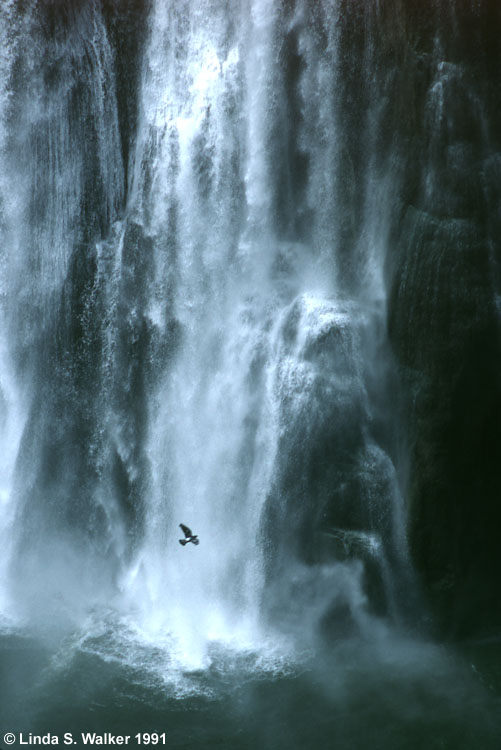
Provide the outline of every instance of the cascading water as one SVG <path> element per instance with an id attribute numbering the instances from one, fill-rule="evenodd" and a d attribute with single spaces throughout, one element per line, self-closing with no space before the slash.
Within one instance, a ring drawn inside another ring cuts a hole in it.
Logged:
<path id="1" fill-rule="evenodd" d="M 2 178 L 1 440 L 0 603 L 7 652 L 27 654 L 11 661 L 20 686 L 32 654 L 36 679 L 26 694 L 18 686 L 5 702 L 5 730 L 63 732 L 57 707 L 69 705 L 68 731 L 167 731 L 170 746 L 203 747 L 223 735 L 228 747 L 309 747 L 331 735 L 327 714 L 348 705 L 345 729 L 336 728 L 339 746 L 391 746 L 423 712 L 410 706 L 421 689 L 432 717 L 415 736 L 426 742 L 442 719 L 433 701 L 450 700 L 454 717 L 466 696 L 479 708 L 486 742 L 494 737 L 488 702 L 461 665 L 452 665 L 439 650 L 403 633 L 426 617 L 408 555 L 401 485 L 406 471 L 399 435 L 398 375 L 387 337 L 386 265 L 404 173 L 397 160 L 383 159 L 386 109 L 376 92 L 379 82 L 374 41 L 366 43 L 357 82 L 368 92 L 366 112 L 358 112 L 347 82 L 346 24 L 356 21 L 375 31 L 381 20 L 377 8 L 347 8 L 343 0 L 297 1 L 153 0 L 149 2 L 12 2 L 0 9 L 2 49 L 0 75 Z M 360 731 L 357 706 L 371 701 L 384 688 L 397 709 L 377 704 L 391 724 L 374 739 L 372 709 L 363 709 L 369 730 Z M 201 537 L 199 547 L 178 545 L 181 521 Z M 469 715 L 438 732 L 449 741 L 471 725 Z M 402 699 L 391 685 L 402 671 L 412 686 Z M 197 723 L 188 740 L 180 709 Z M 306 729 L 310 702 L 318 729 Z M 451 695 L 448 685 L 460 675 L 461 688 Z M 262 717 L 263 729 L 252 726 L 255 710 Z M 220 706 L 230 699 L 230 719 Z M 439 677 L 429 686 L 429 670 Z"/>
<path id="2" fill-rule="evenodd" d="M 363 315 L 356 300 L 345 299 L 337 281 L 335 243 L 336 216 L 335 195 L 328 183 L 330 172 L 314 169 L 315 179 L 306 187 L 303 207 L 321 205 L 303 239 L 294 231 L 293 176 L 287 174 L 287 156 L 278 134 L 287 121 L 285 81 L 278 57 L 287 18 L 276 3 L 261 3 L 229 13 L 216 6 L 209 17 L 206 4 L 158 4 L 154 10 L 151 39 L 146 57 L 140 112 L 140 125 L 130 199 L 131 214 L 151 243 L 154 259 L 144 313 L 152 326 L 164 331 L 168 320 L 175 321 L 178 338 L 172 364 L 160 378 L 149 407 L 147 450 L 152 475 L 145 511 L 146 538 L 135 565 L 135 596 L 147 591 L 157 627 L 173 629 L 190 644 L 184 653 L 195 654 L 197 641 L 256 627 L 265 576 L 263 554 L 269 535 L 273 535 L 272 559 L 293 543 L 284 497 L 270 498 L 284 453 L 287 464 L 299 461 L 283 432 L 288 429 L 308 443 L 307 431 L 321 431 L 318 403 L 331 396 L 334 419 L 343 422 L 358 408 L 364 421 L 370 418 L 356 336 L 372 324 L 370 309 Z M 203 562 L 171 542 L 177 521 L 184 518 L 195 525 L 203 544 Z M 334 164 L 334 147 L 325 133 L 323 142 L 311 135 L 301 148 L 305 157 Z M 285 528 L 271 533 L 262 518 L 268 500 Z M 313 86 L 305 80 L 297 107 L 304 111 Z M 318 103 L 320 124 L 329 118 L 328 108 Z M 362 455 L 368 441 L 357 435 L 357 450 Z M 306 29 L 297 43 L 312 44 Z M 365 305 L 375 304 L 364 285 Z M 334 205 L 327 209 L 327 194 Z"/>

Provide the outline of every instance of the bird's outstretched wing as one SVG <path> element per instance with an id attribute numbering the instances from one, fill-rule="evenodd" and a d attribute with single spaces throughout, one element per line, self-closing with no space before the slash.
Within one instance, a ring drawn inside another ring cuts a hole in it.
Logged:
<path id="1" fill-rule="evenodd" d="M 192 532 L 189 527 L 181 523 L 179 525 L 185 535 L 185 537 L 189 537 L 193 536 Z"/>

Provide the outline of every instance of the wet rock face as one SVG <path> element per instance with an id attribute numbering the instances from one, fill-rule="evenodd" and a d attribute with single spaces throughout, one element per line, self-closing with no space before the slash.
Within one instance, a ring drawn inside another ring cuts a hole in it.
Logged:
<path id="1" fill-rule="evenodd" d="M 338 118 L 341 153 L 350 170 L 340 171 L 344 191 L 341 203 L 354 228 L 352 236 L 345 233 L 342 244 L 348 260 L 342 270 L 345 285 L 355 284 L 360 274 L 356 251 L 357 239 L 365 230 L 374 238 L 377 222 L 367 223 L 367 206 L 374 179 L 385 198 L 378 208 L 385 231 L 385 272 L 388 332 L 400 375 L 400 447 L 389 449 L 401 471 L 401 485 L 406 501 L 408 537 L 413 560 L 442 631 L 463 634 L 493 628 L 501 622 L 501 603 L 497 594 L 501 568 L 501 554 L 496 534 L 501 520 L 499 458 L 501 454 L 501 377 L 499 316 L 501 211 L 499 186 L 501 182 L 501 47 L 501 6 L 490 3 L 444 0 L 410 3 L 399 0 L 385 0 L 377 3 L 344 3 L 338 24 L 339 66 Z"/>
<path id="2" fill-rule="evenodd" d="M 401 164 L 402 202 L 387 260 L 389 291 L 389 332 L 402 374 L 405 395 L 402 413 L 408 437 L 409 465 L 407 480 L 408 528 L 412 554 L 442 629 L 459 635 L 495 627 L 501 620 L 501 606 L 497 595 L 501 566 L 498 532 L 501 522 L 499 458 L 501 454 L 501 378 L 499 312 L 499 177 L 500 130 L 499 57 L 493 29 L 501 32 L 501 12 L 474 4 L 439 3 L 431 15 L 431 26 L 421 16 L 399 10 L 408 50 L 403 64 L 405 87 L 394 91 L 393 109 L 398 98 L 407 99 L 409 91 L 415 92 L 412 118 L 396 123 L 394 137 Z"/>

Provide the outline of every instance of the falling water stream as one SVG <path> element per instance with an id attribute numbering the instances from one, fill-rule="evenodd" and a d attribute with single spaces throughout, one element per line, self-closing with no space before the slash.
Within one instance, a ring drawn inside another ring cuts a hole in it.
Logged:
<path id="1" fill-rule="evenodd" d="M 157 0 L 145 3 L 5 1 L 0 9 L 1 291 L 0 326 L 0 628 L 2 733 L 62 736 L 93 732 L 135 736 L 137 732 L 165 733 L 159 743 L 174 748 L 494 748 L 499 740 L 499 676 L 450 648 L 429 642 L 428 614 L 407 550 L 402 456 L 396 400 L 398 377 L 386 331 L 387 300 L 385 265 L 402 176 L 397 163 L 377 158 L 383 103 L 374 95 L 364 116 L 363 169 L 358 154 L 350 153 L 342 40 L 345 3 L 340 0 L 246 0 Z M 377 86 L 370 41 L 359 67 L 368 89 Z M 199 534 L 200 546 L 180 546 L 182 522 Z M 116 35 L 128 12 L 132 39 Z"/>

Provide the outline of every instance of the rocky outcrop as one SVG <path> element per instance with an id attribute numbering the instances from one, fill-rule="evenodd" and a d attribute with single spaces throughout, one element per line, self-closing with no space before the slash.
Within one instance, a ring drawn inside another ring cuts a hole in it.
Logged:
<path id="1" fill-rule="evenodd" d="M 501 605 L 497 593 L 501 571 L 501 553 L 497 535 L 501 524 L 501 429 L 501 359 L 499 319 L 499 187 L 501 147 L 498 37 L 501 30 L 501 12 L 488 4 L 442 2 L 422 13 L 399 8 L 396 18 L 400 20 L 399 85 L 393 87 L 388 109 L 408 115 L 393 121 L 393 154 L 398 153 L 401 185 L 400 210 L 396 212 L 387 261 L 389 297 L 388 318 L 390 337 L 402 377 L 404 395 L 401 413 L 407 436 L 409 463 L 403 480 L 408 510 L 408 531 L 412 555 L 442 631 L 459 634 L 489 630 L 501 623 Z"/>

